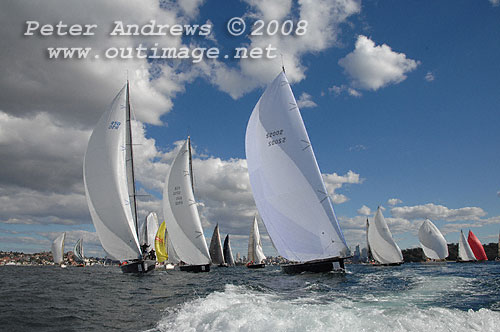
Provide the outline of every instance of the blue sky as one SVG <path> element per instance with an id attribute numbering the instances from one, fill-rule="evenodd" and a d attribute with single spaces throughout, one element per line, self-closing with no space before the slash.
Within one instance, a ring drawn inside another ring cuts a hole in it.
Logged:
<path id="1" fill-rule="evenodd" d="M 147 1 L 147 6 L 134 1 L 120 7 L 95 1 L 91 2 L 96 11 L 87 13 L 82 5 L 53 0 L 42 6 L 25 1 L 4 1 L 0 6 L 5 28 L 0 35 L 11 46 L 0 51 L 2 70 L 0 101 L 0 139 L 3 174 L 0 189 L 0 250 L 39 251 L 49 249 L 51 240 L 61 231 L 68 231 L 67 251 L 82 235 L 90 253 L 102 253 L 86 206 L 81 175 L 83 155 L 90 132 L 102 113 L 123 84 L 127 69 L 132 83 L 132 97 L 140 129 L 136 135 L 144 148 L 139 154 L 139 179 L 142 189 L 154 195 L 142 202 L 141 214 L 154 210 L 161 216 L 160 197 L 162 182 L 179 142 L 189 134 L 196 149 L 195 173 L 200 211 L 207 240 L 218 221 L 222 234 L 231 233 L 235 252 L 245 253 L 247 237 L 255 209 L 245 170 L 244 138 L 247 120 L 265 85 L 280 71 L 281 61 L 220 59 L 193 64 L 188 61 L 149 62 L 144 60 L 49 60 L 43 51 L 51 45 L 74 46 L 88 45 L 101 50 L 112 45 L 135 45 L 153 40 L 147 37 L 109 37 L 107 33 L 114 19 L 143 24 L 154 18 L 158 22 L 190 24 L 213 23 L 211 37 L 165 37 L 157 40 L 163 45 L 219 47 L 222 54 L 230 54 L 235 47 L 274 44 L 283 54 L 285 66 L 297 100 L 301 101 L 301 112 L 327 186 L 334 198 L 334 207 L 349 245 L 364 244 L 364 222 L 380 204 L 399 247 L 416 247 L 418 226 L 428 216 L 443 232 L 448 242 L 457 242 L 460 229 L 472 229 L 483 243 L 496 242 L 500 228 L 500 158 L 498 151 L 500 120 L 500 7 L 498 1 L 276 1 L 235 1 L 222 6 L 220 1 L 187 1 L 169 2 L 160 9 L 157 1 Z M 305 38 L 231 36 L 226 32 L 226 22 L 234 16 L 243 17 L 248 26 L 257 20 L 311 19 Z M 25 20 L 45 22 L 98 23 L 98 34 L 88 38 L 22 36 Z M 276 254 L 265 237 L 265 254 Z"/>

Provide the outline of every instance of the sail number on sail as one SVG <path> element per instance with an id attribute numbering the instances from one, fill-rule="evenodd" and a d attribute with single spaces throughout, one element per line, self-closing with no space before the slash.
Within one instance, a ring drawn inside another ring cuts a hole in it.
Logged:
<path id="1" fill-rule="evenodd" d="M 268 141 L 268 146 L 273 146 L 273 145 L 285 143 L 286 139 L 286 137 L 275 137 L 278 136 L 282 136 L 284 132 L 283 128 L 279 130 L 274 130 L 276 131 L 269 132 L 266 134 L 266 138 L 270 138 L 272 139 Z"/>
<path id="2" fill-rule="evenodd" d="M 116 121 L 112 121 L 109 126 L 108 129 L 118 129 L 121 123 L 122 122 Z"/>
<path id="3" fill-rule="evenodd" d="M 178 187 L 174 187 L 174 189 L 173 193 L 172 193 L 175 198 L 175 205 L 182 205 L 183 203 L 183 199 L 180 186 L 176 186 Z"/>

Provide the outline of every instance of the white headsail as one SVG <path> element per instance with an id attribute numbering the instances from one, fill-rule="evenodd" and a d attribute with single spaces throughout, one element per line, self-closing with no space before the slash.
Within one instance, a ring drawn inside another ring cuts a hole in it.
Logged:
<path id="1" fill-rule="evenodd" d="M 467 240 L 464 235 L 462 230 L 461 230 L 458 247 L 458 259 L 462 261 L 473 261 L 477 260 Z"/>
<path id="2" fill-rule="evenodd" d="M 163 210 L 164 218 L 167 222 L 167 229 L 169 237 L 173 239 L 172 244 L 179 259 L 188 264 L 193 265 L 198 265 L 209 264 L 211 261 L 204 235 L 192 187 L 190 160 L 190 144 L 188 138 L 181 148 L 172 164 L 166 177 L 163 194 Z"/>
<path id="3" fill-rule="evenodd" d="M 256 264 L 260 264 L 266 257 L 263 252 L 258 225 L 257 217 L 255 215 L 253 222 L 250 233 L 248 247 L 248 260 Z"/>
<path id="4" fill-rule="evenodd" d="M 144 222 L 139 229 L 139 242 L 141 245 L 145 244 L 149 245 L 148 251 L 154 248 L 154 243 L 155 239 L 159 226 L 157 214 L 154 212 L 150 212 L 147 216 Z"/>
<path id="5" fill-rule="evenodd" d="M 306 261 L 343 256 L 347 246 L 334 212 L 331 200 L 324 183 L 307 133 L 295 99 L 285 73 L 281 72 L 267 88 L 254 108 L 248 123 L 245 142 L 249 176 L 253 194 L 258 210 L 270 236 L 279 254 L 292 261 Z"/>
<path id="6" fill-rule="evenodd" d="M 84 160 L 84 181 L 87 201 L 93 222 L 102 245 L 107 254 L 113 258 L 119 260 L 137 259 L 141 257 L 141 251 L 138 242 L 135 217 L 136 213 L 135 198 L 131 159 L 132 148 L 130 128 L 128 88 L 128 84 L 121 89 L 109 108 L 102 116 L 95 128 L 90 138 Z"/>
<path id="7" fill-rule="evenodd" d="M 63 263 L 64 249 L 64 245 L 65 237 L 66 233 L 64 231 L 64 233 L 60 235 L 54 240 L 52 244 L 51 249 L 53 256 L 54 263 L 59 264 Z"/>
<path id="8" fill-rule="evenodd" d="M 368 239 L 369 245 L 373 258 L 381 264 L 388 264 L 399 263 L 403 261 L 403 258 L 401 250 L 395 242 L 384 218 L 379 206 L 375 215 L 374 221 L 369 223 L 368 232 Z"/>
<path id="9" fill-rule="evenodd" d="M 440 260 L 445 259 L 448 255 L 448 248 L 447 243 L 444 237 L 436 226 L 427 218 L 422 224 L 419 230 L 419 240 L 425 255 L 431 259 Z"/>
<path id="10" fill-rule="evenodd" d="M 79 262 L 84 262 L 83 242 L 83 240 L 81 237 L 76 243 L 74 248 L 74 252 L 75 260 Z"/>

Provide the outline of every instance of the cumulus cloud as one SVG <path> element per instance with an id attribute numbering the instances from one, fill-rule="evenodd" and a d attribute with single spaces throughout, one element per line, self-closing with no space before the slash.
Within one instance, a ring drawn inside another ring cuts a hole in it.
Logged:
<path id="1" fill-rule="evenodd" d="M 450 209 L 444 206 L 430 203 L 424 205 L 397 207 L 392 208 L 391 212 L 393 216 L 411 220 L 427 218 L 437 220 L 457 221 L 462 220 L 477 220 L 486 215 L 486 212 L 482 209 L 478 207 L 465 207 L 457 209 Z"/>
<path id="2" fill-rule="evenodd" d="M 427 72 L 425 76 L 425 80 L 429 82 L 430 82 L 434 81 L 435 77 L 433 73 L 431 72 Z"/>
<path id="3" fill-rule="evenodd" d="M 336 193 L 335 191 L 340 188 L 345 184 L 360 184 L 365 180 L 360 177 L 360 175 L 350 170 L 344 175 L 338 175 L 337 173 L 327 174 L 323 174 L 323 179 L 328 192 L 331 195 L 333 203 L 338 204 L 344 203 L 349 200 L 345 195 Z"/>
<path id="4" fill-rule="evenodd" d="M 305 92 L 303 92 L 300 96 L 298 100 L 297 99 L 297 104 L 299 108 L 312 108 L 317 107 L 317 104 L 312 100 L 312 96 L 309 94 Z"/>
<path id="5" fill-rule="evenodd" d="M 372 212 L 370 208 L 365 205 L 364 205 L 359 209 L 358 208 L 357 212 L 359 215 L 368 216 L 372 214 Z"/>
<path id="6" fill-rule="evenodd" d="M 407 78 L 406 73 L 410 72 L 417 67 L 418 62 L 407 58 L 405 54 L 393 51 L 388 45 L 384 44 L 376 46 L 374 42 L 366 36 L 360 35 L 355 44 L 355 50 L 338 61 L 339 65 L 344 68 L 347 75 L 351 78 L 353 86 L 362 89 L 375 91 L 390 84 L 396 84 L 401 82 Z"/>
<path id="7" fill-rule="evenodd" d="M 402 200 L 395 198 L 390 198 L 392 199 L 388 199 L 388 203 L 390 206 L 394 206 L 402 203 Z"/>
<path id="8" fill-rule="evenodd" d="M 500 5 L 500 0 L 489 0 L 492 5 L 492 6 L 496 7 Z"/>
<path id="9" fill-rule="evenodd" d="M 337 96 L 338 96 L 344 92 L 351 96 L 356 97 L 361 97 L 362 95 L 362 93 L 361 93 L 355 89 L 346 85 L 343 84 L 339 86 L 335 86 L 335 85 L 327 89 L 329 90 L 329 91 L 334 93 L 336 97 Z"/>

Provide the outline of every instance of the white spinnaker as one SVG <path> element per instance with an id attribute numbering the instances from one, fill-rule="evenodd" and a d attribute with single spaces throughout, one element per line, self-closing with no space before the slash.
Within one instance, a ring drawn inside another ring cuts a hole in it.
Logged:
<path id="1" fill-rule="evenodd" d="M 325 186 L 307 133 L 295 99 L 284 72 L 281 72 L 267 88 L 256 105 L 248 122 L 246 134 L 246 154 L 250 181 L 254 198 L 261 217 L 278 252 L 284 257 L 293 261 L 306 261 L 325 258 L 343 256 L 347 246 L 333 209 L 332 203 Z"/>
<path id="2" fill-rule="evenodd" d="M 461 229 L 461 232 L 458 247 L 458 258 L 463 261 L 473 261 L 477 260 L 469 244 L 462 231 Z"/>
<path id="3" fill-rule="evenodd" d="M 248 261 L 252 261 L 256 264 L 259 264 L 266 258 L 263 252 L 258 225 L 257 217 L 255 215 L 251 229 L 249 238 L 248 251 Z"/>
<path id="4" fill-rule="evenodd" d="M 159 226 L 157 214 L 154 212 L 150 212 L 147 216 L 144 222 L 141 226 L 139 230 L 139 242 L 141 245 L 145 243 L 151 246 L 147 250 L 154 249 L 154 243 L 155 239 Z"/>
<path id="5" fill-rule="evenodd" d="M 175 251 L 180 260 L 191 265 L 198 265 L 209 264 L 211 261 L 200 220 L 192 188 L 190 173 L 189 161 L 188 140 L 183 145 L 172 164 L 166 177 L 163 195 L 163 210 L 164 218 L 167 223 L 167 229 L 169 237 L 173 239 L 172 243 Z"/>
<path id="6" fill-rule="evenodd" d="M 377 211 L 373 222 L 370 222 L 368 229 L 368 239 L 371 252 L 374 259 L 382 264 L 398 263 L 403 261 L 403 258 L 401 250 L 395 242 L 379 207 Z"/>
<path id="7" fill-rule="evenodd" d="M 87 201 L 93 222 L 102 245 L 107 254 L 113 258 L 119 260 L 139 259 L 141 254 L 132 212 L 127 179 L 126 160 L 127 151 L 126 136 L 127 127 L 126 119 L 127 97 L 127 85 L 117 95 L 109 108 L 102 116 L 95 128 L 90 138 L 84 160 L 84 182 Z"/>
<path id="8" fill-rule="evenodd" d="M 421 226 L 419 230 L 419 240 L 425 255 L 431 259 L 440 260 L 445 259 L 448 255 L 448 248 L 447 243 L 444 237 L 437 227 L 428 219 L 426 219 Z"/>

